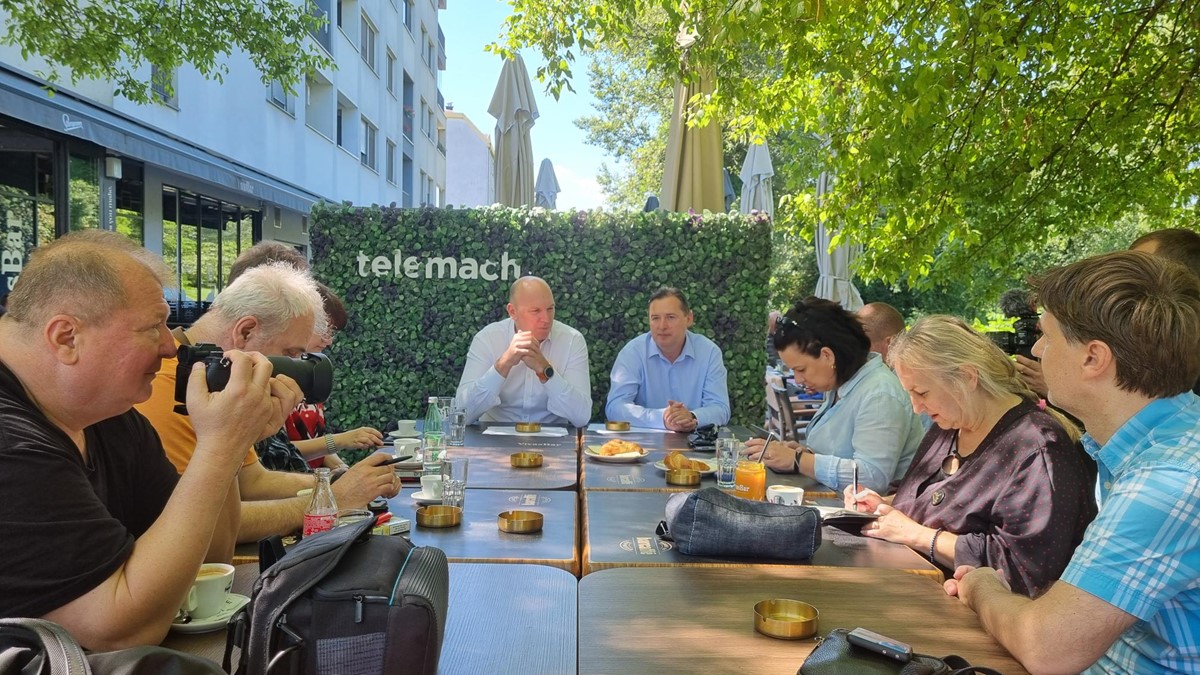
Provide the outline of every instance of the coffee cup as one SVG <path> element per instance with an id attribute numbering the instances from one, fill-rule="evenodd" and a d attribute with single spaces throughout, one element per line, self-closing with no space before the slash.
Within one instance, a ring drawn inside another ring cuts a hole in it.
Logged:
<path id="1" fill-rule="evenodd" d="M 802 505 L 805 492 L 803 488 L 783 485 L 772 485 L 767 488 L 766 493 L 766 501 L 772 503 L 788 505 Z"/>
<path id="2" fill-rule="evenodd" d="M 398 438 L 393 441 L 394 453 L 395 457 L 411 456 L 415 456 L 418 452 L 421 446 L 421 439 L 413 438 Z"/>
<path id="3" fill-rule="evenodd" d="M 398 436 L 407 437 L 411 436 L 413 437 L 417 436 L 416 424 L 416 420 L 399 420 L 395 434 Z"/>
<path id="4" fill-rule="evenodd" d="M 180 608 L 191 616 L 193 620 L 206 619 L 218 613 L 224 607 L 226 599 L 231 590 L 234 577 L 234 569 L 231 565 L 219 563 L 206 563 L 201 566 L 194 582 Z"/>
<path id="5" fill-rule="evenodd" d="M 429 498 L 438 499 L 442 497 L 443 490 L 442 475 L 424 475 L 420 480 L 422 488 L 422 492 Z"/>

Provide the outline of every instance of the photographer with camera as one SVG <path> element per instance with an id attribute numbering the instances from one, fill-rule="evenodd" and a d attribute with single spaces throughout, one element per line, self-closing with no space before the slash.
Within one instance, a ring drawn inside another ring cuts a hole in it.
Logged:
<path id="1" fill-rule="evenodd" d="M 204 376 L 192 378 L 186 396 L 195 431 L 195 462 L 180 476 L 166 459 L 155 431 L 132 406 L 148 397 L 159 362 L 175 352 L 165 321 L 170 312 L 162 293 L 170 274 L 159 257 L 117 233 L 94 230 L 74 233 L 34 250 L 11 295 L 8 313 L 0 320 L 0 480 L 4 572 L 0 576 L 0 617 L 42 617 L 63 625 L 84 647 L 99 651 L 160 643 L 204 560 L 221 560 L 225 546 L 217 527 L 221 501 L 233 481 L 246 446 L 280 424 L 302 396 L 292 380 L 273 376 L 269 362 L 260 355 L 229 351 L 229 383 L 222 392 L 209 392 Z"/>
<path id="2" fill-rule="evenodd" d="M 326 330 L 326 318 L 315 283 L 310 274 L 280 262 L 249 269 L 220 293 L 209 311 L 186 330 L 176 329 L 172 334 L 177 344 L 186 345 L 203 355 L 205 342 L 219 350 L 236 348 L 275 357 L 298 357 L 303 355 L 314 333 Z M 307 497 L 297 497 L 297 491 L 313 487 L 313 479 L 302 459 L 295 464 L 296 472 L 267 470 L 254 449 L 247 446 L 244 463 L 227 498 L 230 509 L 240 503 L 240 524 L 237 542 L 252 542 L 274 534 L 288 534 L 301 528 Z M 176 413 L 177 358 L 165 359 L 153 383 L 153 394 L 137 408 L 148 417 L 162 438 L 169 458 L 181 472 L 191 460 L 196 438 L 189 417 Z M 391 466 L 380 466 L 390 455 L 375 452 L 351 468 L 333 486 L 337 503 L 344 508 L 363 508 L 377 496 L 394 496 L 400 488 Z M 284 428 L 282 421 L 265 439 L 272 439 Z"/>

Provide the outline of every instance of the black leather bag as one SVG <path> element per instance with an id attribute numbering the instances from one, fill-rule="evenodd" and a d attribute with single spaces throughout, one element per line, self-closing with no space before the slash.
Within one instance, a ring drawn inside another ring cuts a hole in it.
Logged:
<path id="1" fill-rule="evenodd" d="M 230 621 L 224 664 L 229 671 L 234 647 L 241 649 L 238 675 L 315 675 L 331 673 L 342 675 L 435 675 L 445 631 L 449 588 L 447 559 L 441 549 L 415 546 L 402 537 L 371 535 L 372 518 L 300 541 L 256 580 L 251 602 Z"/>
<path id="2" fill-rule="evenodd" d="M 708 424 L 696 428 L 688 437 L 689 447 L 696 450 L 714 450 L 716 439 L 718 435 L 718 429 L 716 425 L 712 424 Z"/>
<path id="3" fill-rule="evenodd" d="M 704 556 L 732 556 L 777 559 L 808 560 L 821 545 L 821 523 L 818 511 L 809 507 L 746 500 L 724 493 L 713 486 L 688 493 L 679 493 L 669 498 L 666 507 L 666 520 L 659 526 L 659 535 L 673 540 L 681 554 Z"/>
<path id="4" fill-rule="evenodd" d="M 997 671 L 987 667 L 972 666 L 962 658 L 954 655 L 940 658 L 914 653 L 911 660 L 905 663 L 853 645 L 847 639 L 850 630 L 839 628 L 831 631 L 805 660 L 798 671 L 800 675 L 1002 675 Z"/>

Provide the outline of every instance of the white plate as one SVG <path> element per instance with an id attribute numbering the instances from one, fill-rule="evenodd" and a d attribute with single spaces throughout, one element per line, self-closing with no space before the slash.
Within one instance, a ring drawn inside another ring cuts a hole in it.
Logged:
<path id="1" fill-rule="evenodd" d="M 650 454 L 644 448 L 641 454 L 627 453 L 620 455 L 602 455 L 594 451 L 595 446 L 586 446 L 583 454 L 589 458 L 599 462 L 614 463 L 633 463 L 641 461 Z"/>
<path id="2" fill-rule="evenodd" d="M 717 467 L 717 463 L 715 459 L 711 460 L 693 457 L 688 457 L 688 459 L 704 463 L 708 468 L 704 470 L 700 470 L 701 475 L 711 475 L 716 473 Z M 668 470 L 668 468 L 661 460 L 653 464 L 654 467 L 664 472 Z"/>
<path id="3" fill-rule="evenodd" d="M 250 602 L 250 598 L 239 594 L 231 593 L 226 598 L 223 607 L 213 616 L 202 619 L 194 619 L 187 623 L 171 623 L 171 629 L 177 632 L 189 634 L 210 632 L 224 629 L 234 614 L 243 607 Z"/>
<path id="4" fill-rule="evenodd" d="M 404 438 L 420 438 L 420 433 L 416 431 L 402 433 L 398 431 L 394 430 L 387 433 L 387 437 L 391 439 Z"/>
<path id="5" fill-rule="evenodd" d="M 442 497 L 434 497 L 430 495 L 426 495 L 422 490 L 411 494 L 412 499 L 417 503 L 421 505 L 434 505 L 442 503 Z"/>

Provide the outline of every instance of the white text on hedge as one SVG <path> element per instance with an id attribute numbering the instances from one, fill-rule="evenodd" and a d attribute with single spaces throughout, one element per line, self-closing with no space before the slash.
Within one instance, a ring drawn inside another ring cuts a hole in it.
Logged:
<path id="1" fill-rule="evenodd" d="M 510 259 L 507 252 L 503 252 L 500 261 L 489 260 L 479 263 L 476 259 L 468 257 L 461 260 L 449 257 L 426 257 L 422 266 L 422 260 L 415 256 L 402 257 L 400 250 L 395 250 L 392 258 L 383 255 L 372 258 L 360 251 L 357 255 L 359 277 L 376 276 L 403 276 L 413 279 L 420 278 L 481 279 L 489 281 L 515 279 L 520 277 L 520 265 L 514 260 Z"/>

